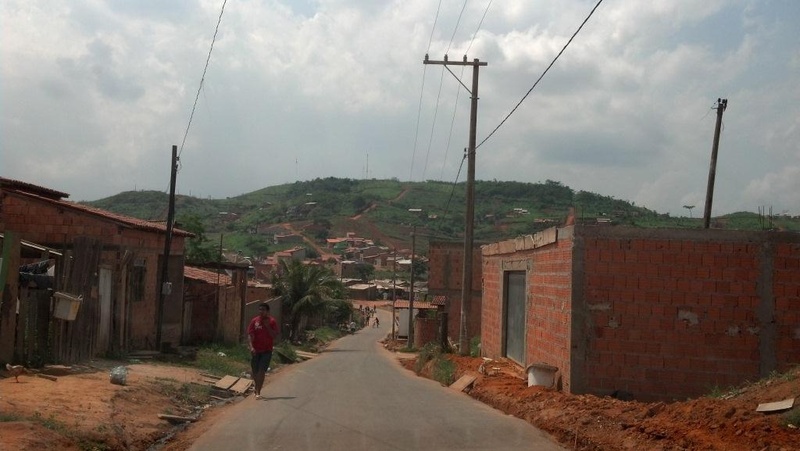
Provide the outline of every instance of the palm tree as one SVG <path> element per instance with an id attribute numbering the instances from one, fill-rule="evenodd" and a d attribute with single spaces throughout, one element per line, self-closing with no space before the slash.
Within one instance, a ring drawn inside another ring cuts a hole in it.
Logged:
<path id="1" fill-rule="evenodd" d="M 343 290 L 342 284 L 328 267 L 320 266 L 312 266 L 306 265 L 299 261 L 291 259 L 292 260 L 281 260 L 279 264 L 279 272 L 273 284 L 276 294 L 283 297 L 283 310 L 289 317 L 291 322 L 290 339 L 297 339 L 301 320 L 323 312 L 328 308 L 329 302 L 337 297 L 341 297 Z"/>

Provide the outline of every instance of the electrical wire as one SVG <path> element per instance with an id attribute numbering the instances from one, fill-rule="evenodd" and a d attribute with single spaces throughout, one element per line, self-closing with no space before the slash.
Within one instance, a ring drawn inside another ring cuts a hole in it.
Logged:
<path id="1" fill-rule="evenodd" d="M 446 164 L 453 132 L 454 124 L 457 112 L 459 98 L 462 87 L 460 83 L 457 86 L 456 98 L 454 104 L 453 115 L 449 132 L 440 174 L 440 179 L 444 180 L 444 172 Z M 473 34 L 470 42 L 465 52 L 466 55 L 471 48 L 482 26 L 493 0 L 489 0 L 477 28 Z M 466 66 L 461 66 L 461 71 L 459 77 L 462 79 Z"/>
<path id="2" fill-rule="evenodd" d="M 518 108 L 548 72 L 577 35 L 592 16 L 596 9 L 602 4 L 603 0 L 599 0 L 595 6 L 563 47 L 535 82 L 533 85 L 505 118 L 493 129 L 491 133 L 476 146 L 476 150 L 484 144 L 507 120 Z"/>
<path id="3" fill-rule="evenodd" d="M 425 160 L 422 176 L 422 180 L 426 179 L 427 170 L 435 129 L 436 123 L 438 116 L 438 110 L 440 102 L 446 68 L 443 66 L 441 71 L 440 82 L 437 94 L 434 113 Z M 469 0 L 465 0 L 463 4 L 445 53 L 447 55 L 451 47 L 460 24 L 465 8 Z"/>
<path id="4" fill-rule="evenodd" d="M 195 112 L 199 97 L 203 87 L 205 78 L 210 61 L 211 56 L 218 33 L 219 28 L 227 0 L 223 0 L 218 19 L 213 36 L 199 85 L 189 119 L 181 145 L 177 156 L 180 157 L 186 141 L 192 122 L 193 117 Z"/>
<path id="5" fill-rule="evenodd" d="M 423 71 L 418 108 L 418 114 L 416 124 L 414 143 L 409 173 L 409 181 L 413 181 L 413 168 L 416 155 L 419 134 L 419 130 L 423 97 L 425 82 L 427 66 L 423 64 Z M 439 0 L 435 17 L 431 32 L 429 38 L 429 42 L 426 50 L 426 54 L 430 53 L 430 49 L 440 11 L 442 0 Z"/>

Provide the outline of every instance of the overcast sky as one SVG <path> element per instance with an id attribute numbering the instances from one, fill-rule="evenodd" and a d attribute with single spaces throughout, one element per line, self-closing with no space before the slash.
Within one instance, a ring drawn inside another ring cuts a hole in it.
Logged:
<path id="1" fill-rule="evenodd" d="M 422 65 L 423 58 L 478 59 L 489 64 L 480 69 L 477 138 L 480 143 L 522 98 L 595 5 L 596 0 L 271 0 L 228 0 L 182 154 L 177 189 L 180 194 L 217 198 L 239 195 L 268 186 L 323 177 L 455 181 L 468 139 L 469 95 L 443 66 Z M 772 207 L 774 212 L 800 214 L 800 4 L 793 0 L 605 0 L 552 69 L 504 125 L 477 150 L 476 178 L 540 183 L 548 179 L 674 215 L 688 215 L 684 205 L 695 205 L 694 216 L 703 213 L 718 98 L 727 98 L 716 176 L 714 215 Z M 71 1 L 3 0 L 0 4 L 0 175 L 71 193 L 71 200 L 95 200 L 133 189 L 168 191 L 171 145 L 182 145 L 223 0 L 75 0 Z M 451 70 L 471 87 L 471 70 L 452 65 Z"/>

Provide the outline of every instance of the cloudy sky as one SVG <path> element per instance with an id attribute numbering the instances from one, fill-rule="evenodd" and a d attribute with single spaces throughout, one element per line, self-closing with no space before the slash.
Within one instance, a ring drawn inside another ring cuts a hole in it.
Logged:
<path id="1" fill-rule="evenodd" d="M 223 0 L 76 0 L 68 2 L 2 0 L 0 12 L 0 175 L 71 193 L 72 200 L 93 200 L 136 189 L 168 190 L 171 145 L 182 146 L 177 192 L 211 198 L 235 196 L 268 186 L 323 177 L 455 181 L 468 140 L 469 95 L 443 66 L 421 64 L 426 52 L 433 59 L 479 58 L 489 64 L 480 69 L 477 138 L 480 143 L 503 120 L 529 89 L 595 5 L 596 0 L 227 0 L 188 136 L 184 139 Z M 765 207 L 800 215 L 800 2 L 793 0 L 605 0 L 548 74 L 507 121 L 478 149 L 476 177 L 482 180 L 559 181 L 571 187 L 625 199 L 660 212 L 686 216 L 684 205 L 696 205 L 695 216 L 703 211 L 718 98 L 727 98 L 716 177 L 713 215 Z M 450 69 L 471 87 L 471 71 L 455 65 Z"/>

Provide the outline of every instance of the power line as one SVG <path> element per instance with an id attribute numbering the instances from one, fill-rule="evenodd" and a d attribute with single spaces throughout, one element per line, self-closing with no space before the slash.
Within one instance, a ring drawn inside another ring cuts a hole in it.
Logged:
<path id="1" fill-rule="evenodd" d="M 442 67 L 439 86 L 437 96 L 434 113 L 425 160 L 422 179 L 426 180 L 427 168 L 434 135 L 435 127 L 438 116 L 438 109 L 440 102 L 443 85 L 443 81 L 446 68 Z M 459 15 L 445 53 L 448 54 L 458 29 L 465 9 L 469 0 L 465 0 Z M 452 131 L 452 125 L 451 127 L 451 133 Z M 449 144 L 449 138 L 448 140 L 448 146 Z"/>
<path id="2" fill-rule="evenodd" d="M 427 67 L 423 66 L 423 71 L 418 108 L 418 114 L 416 123 L 414 143 L 412 153 L 409 175 L 409 181 L 413 180 L 413 173 L 414 159 L 415 161 L 419 134 L 419 129 L 425 81 Z M 426 54 L 429 53 L 439 14 L 441 6 L 442 0 L 440 0 L 438 4 L 434 21 L 429 38 L 429 42 L 427 47 Z"/>
<path id="3" fill-rule="evenodd" d="M 219 15 L 212 40 L 207 57 L 197 92 L 191 112 L 190 116 L 180 148 L 178 155 L 179 159 L 183 149 L 192 123 L 193 115 L 194 115 L 200 94 L 203 87 L 204 81 L 217 35 L 227 0 L 223 0 L 222 6 Z"/>
<path id="4" fill-rule="evenodd" d="M 494 130 L 476 146 L 476 150 L 488 140 L 506 121 L 517 109 L 523 102 L 548 72 L 570 44 L 603 1 L 604 0 L 599 0 L 595 6 L 563 47 L 533 85 L 505 118 L 494 128 Z"/>
<path id="5" fill-rule="evenodd" d="M 440 179 L 444 180 L 444 172 L 449 152 L 450 143 L 452 138 L 454 124 L 457 112 L 461 89 L 460 83 L 457 88 L 456 98 L 454 104 L 453 116 L 451 120 L 451 124 L 445 149 L 445 152 L 440 173 Z M 474 42 L 476 37 L 482 26 L 493 0 L 489 0 L 477 28 L 473 34 L 470 43 L 466 49 L 465 54 L 469 52 Z M 463 78 L 463 74 L 466 66 L 462 66 L 459 78 Z M 464 5 L 466 7 L 466 0 Z M 462 166 L 463 164 L 463 158 L 462 160 Z"/>

